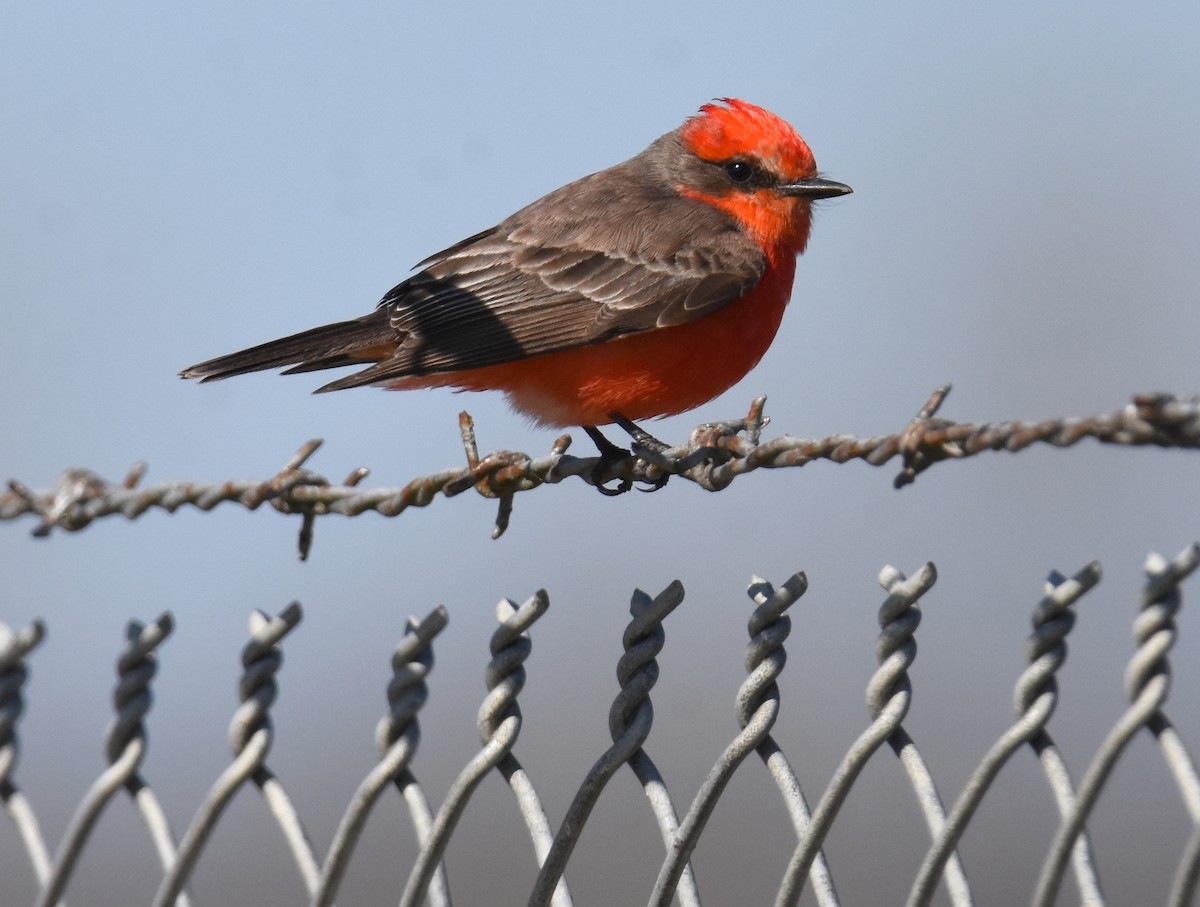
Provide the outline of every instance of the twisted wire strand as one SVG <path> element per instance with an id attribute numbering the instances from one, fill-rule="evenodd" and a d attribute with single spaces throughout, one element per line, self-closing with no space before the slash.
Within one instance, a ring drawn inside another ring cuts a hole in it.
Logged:
<path id="1" fill-rule="evenodd" d="M 134 738 L 145 738 L 145 731 L 142 721 L 151 704 L 149 683 L 158 669 L 154 654 L 161 643 L 173 631 L 173 617 L 166 611 L 151 627 L 143 627 L 139 622 L 131 622 L 126 630 L 130 643 L 120 657 L 118 663 L 119 682 L 113 696 L 117 714 L 107 740 L 107 754 L 110 762 L 115 761 Z M 133 798 L 151 838 L 164 873 L 176 860 L 176 839 L 157 796 L 141 774 L 139 765 L 124 784 Z M 176 900 L 177 907 L 188 907 L 190 901 L 185 891 Z"/>
<path id="2" fill-rule="evenodd" d="M 32 534 L 45 537 L 55 528 L 77 532 L 99 518 L 119 514 L 133 520 L 153 507 L 171 512 L 188 505 L 206 511 L 229 501 L 253 510 L 268 502 L 281 513 L 301 515 L 300 556 L 308 556 L 315 518 L 332 512 L 352 517 L 369 510 L 393 518 L 411 507 L 426 507 L 440 495 L 450 498 L 471 488 L 500 502 L 492 536 L 502 535 L 510 521 L 514 494 L 575 476 L 594 486 L 612 481 L 657 483 L 674 474 L 715 492 L 726 487 L 737 477 L 761 469 L 799 467 L 818 459 L 839 463 L 857 459 L 879 467 L 899 455 L 904 465 L 893 483 L 899 488 L 936 463 L 998 450 L 1018 451 L 1037 443 L 1066 448 L 1088 437 L 1109 444 L 1200 449 L 1200 398 L 1143 393 L 1119 411 L 1083 418 L 960 424 L 934 417 L 949 391 L 949 385 L 937 389 L 915 418 L 900 432 L 862 439 L 842 434 L 811 440 L 786 436 L 760 443 L 765 397 L 755 399 L 745 419 L 700 425 L 685 444 L 660 453 L 635 443 L 632 455 L 614 462 L 570 455 L 571 436 L 557 437 L 548 454 L 537 458 L 523 452 L 497 451 L 480 457 L 470 416 L 461 414 L 459 423 L 468 465 L 417 478 L 400 488 L 365 489 L 358 487 L 368 470 L 357 468 L 338 486 L 303 465 L 323 442 L 314 439 L 301 447 L 278 474 L 264 481 L 230 481 L 213 484 L 174 482 L 151 488 L 137 487 L 146 467 L 137 463 L 123 482 L 110 483 L 88 469 L 65 470 L 53 489 L 36 492 L 14 479 L 0 498 L 0 521 L 32 514 L 40 519 Z"/>
<path id="3" fill-rule="evenodd" d="M 1069 579 L 1057 571 L 1051 574 L 1046 584 L 1044 596 L 1033 611 L 1033 632 L 1027 645 L 1028 666 L 1017 680 L 1014 695 L 1014 706 L 1018 718 L 991 747 L 967 782 L 925 856 L 909 894 L 908 907 L 923 907 L 931 901 L 944 865 L 966 829 L 980 803 L 1005 764 L 1017 749 L 1042 734 L 1042 750 L 1053 745 L 1044 729 L 1058 702 L 1057 672 L 1065 662 L 1067 651 L 1065 640 L 1075 623 L 1074 604 L 1101 580 L 1101 566 L 1093 561 Z M 1082 903 L 1090 905 L 1102 904 L 1090 858 L 1085 834 L 1076 845 L 1077 867 Z M 1059 802 L 1060 811 L 1066 812 L 1072 804 L 1068 778 L 1067 800 Z"/>
<path id="4" fill-rule="evenodd" d="M 533 647 L 527 631 L 548 609 L 549 601 L 545 590 L 540 590 L 520 606 L 506 599 L 497 604 L 497 619 L 500 625 L 491 639 L 491 657 L 485 675 L 488 691 L 479 710 L 478 721 L 483 746 L 461 771 L 453 783 L 434 819 L 428 839 L 422 847 L 408 878 L 400 902 L 400 907 L 416 907 L 425 896 L 436 867 L 440 864 L 452 833 L 478 784 L 512 749 L 520 732 L 522 719 L 516 699 L 525 682 L 524 662 Z"/>
<path id="5" fill-rule="evenodd" d="M 242 703 L 233 716 L 229 732 L 234 758 L 213 784 L 180 842 L 177 859 L 163 879 L 153 901 L 154 907 L 170 907 L 177 899 L 226 806 L 240 787 L 252 777 L 261 789 L 272 778 L 265 770 L 265 760 L 273 739 L 269 710 L 277 694 L 275 675 L 283 662 L 278 644 L 302 619 L 302 610 L 298 602 L 292 602 L 275 618 L 257 610 L 250 615 L 250 638 L 242 653 L 243 675 L 238 687 Z M 318 871 L 311 847 L 302 831 L 295 833 L 298 822 L 293 808 L 282 814 L 281 824 L 310 892 L 315 886 Z M 279 822 L 281 817 L 277 807 L 291 806 L 278 788 L 268 784 L 264 793 Z"/>
<path id="6" fill-rule="evenodd" d="M 899 728 L 911 702 L 911 682 L 906 671 L 916 657 L 915 631 L 920 621 L 919 599 L 937 580 L 933 563 L 927 563 L 910 579 L 894 567 L 884 567 L 879 580 L 889 594 L 878 612 L 881 632 L 876 650 L 880 665 L 868 684 L 867 703 L 873 721 L 851 746 L 836 770 L 814 812 L 808 829 L 790 858 L 775 903 L 777 907 L 793 907 L 798 901 L 811 865 L 841 806 L 862 769 L 873 754 Z"/>
<path id="7" fill-rule="evenodd" d="M 311 892 L 313 907 L 327 907 L 332 904 L 366 822 L 378 798 L 390 783 L 398 783 L 415 754 L 420 738 L 417 716 L 428 697 L 427 677 L 434 665 L 432 642 L 448 623 L 449 615 L 445 606 L 438 606 L 419 622 L 413 616 L 407 620 L 405 633 L 391 659 L 393 674 L 387 690 L 389 712 L 379 721 L 376 736 L 380 759 L 359 785 L 339 824 L 326 856 L 316 890 Z M 431 900 L 435 906 L 450 903 L 444 865 L 439 862 L 431 888 Z M 426 803 L 420 819 L 409 805 L 419 845 L 425 845 L 432 820 Z M 415 786 L 417 781 L 410 773 L 404 778 L 405 784 Z"/>
<path id="8" fill-rule="evenodd" d="M 498 629 L 491 642 L 492 659 L 487 669 L 487 682 L 491 692 L 481 708 L 478 718 L 481 737 L 486 741 L 500 732 L 502 723 L 512 716 L 521 721 L 520 708 L 516 698 L 526 681 L 523 663 L 529 652 L 529 639 L 514 633 L 515 626 L 505 624 Z M 548 855 L 553 842 L 553 833 L 542 803 L 526 771 L 509 747 L 495 766 L 512 791 L 529 833 L 538 867 L 542 866 Z M 551 900 L 556 907 L 572 907 L 573 902 L 565 879 L 560 877 Z M 548 605 L 545 590 L 540 590 L 535 596 L 536 607 L 542 614 Z M 505 603 L 506 612 L 511 609 L 511 603 Z"/>
<path id="9" fill-rule="evenodd" d="M 944 808 L 931 773 L 913 738 L 902 726 L 897 726 L 887 741 L 907 774 L 930 835 L 935 841 L 947 822 Z M 891 606 L 886 602 L 880 613 L 880 625 L 884 628 L 876 655 L 881 664 L 899 647 L 906 651 L 911 644 L 915 657 L 915 639 L 909 635 L 919 625 L 920 615 L 906 612 L 903 621 L 897 621 L 899 605 Z M 945 862 L 944 878 L 950 901 L 957 907 L 964 907 L 974 902 L 960 856 L 952 847 Z M 889 591 L 900 587 L 905 581 L 904 575 L 893 567 L 885 567 L 879 578 L 880 584 Z M 937 579 L 935 573 L 930 581 Z"/>
<path id="10" fill-rule="evenodd" d="M 780 671 L 786 662 L 786 653 L 782 645 L 784 637 L 778 636 L 778 651 L 773 646 L 778 635 L 773 631 L 777 623 L 787 620 L 783 612 L 802 595 L 808 586 L 805 573 L 795 573 L 778 590 L 760 577 L 753 577 L 746 594 L 757 604 L 748 624 L 751 641 L 746 654 L 747 670 L 753 670 L 760 658 L 764 661 L 778 658 Z M 807 834 L 811 818 L 811 812 L 797 776 L 783 751 L 769 732 L 757 747 L 758 756 L 765 764 L 782 796 L 796 835 L 799 840 Z M 838 907 L 839 902 L 824 851 L 819 848 L 809 872 L 809 881 L 820 907 Z M 764 699 L 778 696 L 777 686 L 774 694 L 768 687 L 763 693 Z M 747 705 L 751 705 L 752 697 L 747 699 Z"/>
<path id="11" fill-rule="evenodd" d="M 1055 596 L 1060 589 L 1064 595 L 1072 595 L 1076 583 L 1088 586 L 1080 591 L 1080 597 L 1099 582 L 1102 575 L 1100 564 L 1094 561 L 1069 580 L 1056 571 L 1051 573 L 1047 587 L 1049 594 L 1034 612 L 1035 633 L 1030 638 L 1028 657 L 1032 663 L 1045 651 L 1056 645 L 1055 639 L 1060 632 L 1065 636 L 1073 626 L 1074 611 L 1061 611 Z M 1042 727 L 1027 741 L 1039 760 L 1054 797 L 1060 817 L 1065 817 L 1075 805 L 1075 790 L 1066 762 L 1046 728 Z M 1076 884 L 1082 907 L 1103 907 L 1104 901 L 1087 830 L 1082 828 L 1073 848 L 1071 858 Z M 1014 699 L 1014 706 L 1020 712 L 1023 707 L 1021 699 Z M 1069 623 L 1064 623 L 1065 630 L 1060 631 L 1056 626 L 1069 616 Z M 1019 680 L 1016 695 L 1022 694 Z M 1064 641 L 1062 645 L 1064 660 L 1066 647 Z M 1036 671 L 1033 664 L 1027 673 Z M 1030 695 L 1036 688 L 1031 684 Z M 1053 692 L 1057 696 L 1056 683 Z"/>
<path id="12" fill-rule="evenodd" d="M 634 690 L 638 685 L 634 679 L 645 677 L 649 685 L 646 689 L 646 704 L 652 717 L 652 705 L 648 699 L 649 688 L 657 680 L 658 666 L 654 659 L 665 643 L 665 632 L 660 624 L 638 624 L 641 617 L 654 609 L 654 602 L 642 594 L 637 606 L 643 613 L 635 615 L 624 636 L 624 642 L 628 647 L 618 666 L 618 680 L 624 689 Z M 678 845 L 681 835 L 680 820 L 674 803 L 661 771 L 645 749 L 644 742 L 629 756 L 628 765 L 640 783 L 655 818 L 668 859 Z M 673 881 L 667 891 L 665 900 L 668 904 L 673 891 L 682 907 L 700 907 L 700 897 L 694 871 L 687 854 L 683 854 Z M 628 701 L 621 703 L 625 708 L 614 723 L 616 700 L 610 711 L 610 733 L 615 743 L 628 725 Z M 652 674 L 643 674 L 652 662 Z"/>
<path id="13" fill-rule="evenodd" d="M 1160 706 L 1147 722 L 1147 728 L 1158 742 L 1165 761 L 1175 780 L 1194 827 L 1174 877 L 1168 902 L 1171 907 L 1183 907 L 1193 902 L 1200 885 L 1200 775 L 1180 736 Z M 1135 623 L 1135 638 L 1144 645 L 1164 635 L 1163 656 L 1154 663 L 1130 664 L 1126 679 L 1131 696 L 1156 670 L 1170 675 L 1164 651 L 1173 644 L 1175 634 L 1174 615 L 1181 601 L 1177 584 L 1190 563 L 1192 570 L 1200 561 L 1200 547 L 1194 545 L 1172 565 L 1159 558 L 1148 560 L 1147 569 L 1150 578 L 1142 597 L 1143 609 Z"/>
<path id="14" fill-rule="evenodd" d="M 235 753 L 258 749 L 252 745 L 255 740 L 262 741 L 262 748 L 249 778 L 259 790 L 289 848 L 306 890 L 311 894 L 319 884 L 320 869 L 311 840 L 291 799 L 278 778 L 266 764 L 266 757 L 274 738 L 269 711 L 278 693 L 276 675 L 282 664 L 283 656 L 279 643 L 294 627 L 301 617 L 298 603 L 294 602 L 279 617 L 271 618 L 263 612 L 252 612 L 250 621 L 252 636 L 242 654 L 243 674 L 238 687 L 244 701 L 232 718 L 229 735 L 231 747 Z"/>
<path id="15" fill-rule="evenodd" d="M 58 848 L 51 873 L 37 901 L 43 907 L 59 904 L 93 828 L 113 795 L 124 786 L 137 797 L 139 804 L 147 804 L 150 817 L 148 824 L 156 850 L 165 869 L 174 860 L 174 845 L 161 810 L 138 771 L 146 749 L 144 719 L 152 704 L 150 684 L 157 670 L 155 655 L 157 648 L 173 631 L 173 619 L 168 612 L 147 626 L 132 620 L 126 628 L 127 643 L 117 662 L 118 682 L 112 698 L 117 713 L 109 731 L 106 747 L 108 766 L 92 785 L 76 810 Z"/>
<path id="16" fill-rule="evenodd" d="M 24 708 L 23 689 L 29 675 L 25 659 L 45 638 L 45 625 L 36 619 L 20 631 L 14 631 L 7 625 L 0 622 L 0 799 L 16 829 L 28 856 L 38 884 L 44 887 L 49 879 L 51 868 L 50 857 L 34 811 L 16 784 L 13 776 L 19 755 L 17 727 Z"/>
<path id="17" fill-rule="evenodd" d="M 660 870 L 650 902 L 651 907 L 666 907 L 707 822 L 728 782 L 747 756 L 764 745 L 778 716 L 780 699 L 777 680 L 787 661 L 783 644 L 790 632 L 791 622 L 785 612 L 808 588 L 804 573 L 796 573 L 777 591 L 761 577 L 753 577 L 747 593 L 759 604 L 749 619 L 748 630 L 751 638 L 745 658 L 748 677 L 740 686 L 736 699 L 736 715 L 741 731 L 720 755 L 698 791 Z M 836 894 L 828 880 L 828 869 L 822 865 L 824 876 L 819 869 L 814 872 L 822 885 L 823 897 L 836 903 Z M 807 807 L 800 793 L 798 803 L 789 803 L 789 814 L 799 808 L 807 825 Z M 781 788 L 786 800 L 793 789 L 799 794 L 798 784 L 793 788 Z"/>
<path id="18" fill-rule="evenodd" d="M 486 680 L 490 691 L 479 712 L 478 721 L 481 738 L 486 742 L 502 732 L 505 722 L 515 718 L 519 729 L 522 714 L 516 698 L 525 683 L 524 663 L 530 651 L 528 635 L 517 632 L 518 624 L 507 621 L 501 625 L 493 636 L 490 647 L 493 657 L 487 668 Z M 553 833 L 543 805 L 527 772 L 509 746 L 495 766 L 512 791 L 529 833 L 538 867 L 544 865 L 553 843 Z M 573 903 L 565 878 L 559 877 L 551 900 L 555 907 L 572 907 Z M 540 616 L 549 606 L 545 590 L 539 590 L 532 601 L 532 607 Z M 512 602 L 503 602 L 502 611 L 506 616 L 512 613 Z"/>
<path id="19" fill-rule="evenodd" d="M 1138 646 L 1126 670 L 1126 686 L 1131 705 L 1120 717 L 1098 749 L 1080 783 L 1073 808 L 1061 822 L 1042 867 L 1032 903 L 1035 907 L 1050 907 L 1057 895 L 1066 866 L 1074 845 L 1106 781 L 1128 742 L 1157 715 L 1169 692 L 1170 669 L 1167 656 L 1176 636 L 1174 617 L 1181 604 L 1180 583 L 1200 565 L 1200 543 L 1193 543 L 1171 561 L 1152 553 L 1145 563 L 1147 582 L 1142 595 L 1140 610 L 1134 622 L 1135 638 Z"/>
<path id="20" fill-rule="evenodd" d="M 19 745 L 16 733 L 16 728 L 24 709 L 23 689 L 29 675 L 25 660 L 28 654 L 41 643 L 45 635 L 45 627 L 41 621 L 35 621 L 19 632 L 14 632 L 8 625 L 0 623 L 0 785 L 8 786 L 19 755 Z"/>
<path id="21" fill-rule="evenodd" d="M 673 893 L 682 907 L 699 907 L 701 902 L 694 872 L 689 857 L 694 845 L 681 844 L 682 831 L 676 808 L 661 771 L 642 745 L 628 758 L 628 765 L 641 785 L 657 824 L 667 854 L 666 862 L 676 861 L 676 869 L 664 895 L 660 890 L 662 874 L 651 897 L 651 904 L 657 903 L 657 898 L 668 904 Z M 654 605 L 645 594 L 636 594 L 638 611 L 625 634 L 625 645 L 633 644 L 626 652 L 618 666 L 618 679 L 624 690 L 641 689 L 639 681 L 645 681 L 646 704 L 652 717 L 648 693 L 658 676 L 657 662 L 653 660 L 666 642 L 662 625 L 638 624 L 638 619 Z M 619 698 L 614 703 L 614 711 L 620 701 L 620 714 L 610 710 L 610 731 L 615 743 L 630 724 L 632 699 Z M 652 663 L 654 667 L 650 673 L 645 673 Z"/>
<path id="22" fill-rule="evenodd" d="M 557 831 L 552 845 L 543 863 L 528 901 L 529 907 L 543 907 L 548 904 L 557 881 L 561 876 L 589 816 L 608 781 L 620 766 L 628 762 L 648 738 L 653 720 L 653 709 L 648 695 L 657 681 L 659 669 L 655 658 L 666 642 L 661 622 L 683 601 L 684 591 L 681 583 L 674 581 L 652 599 L 641 590 L 635 590 L 630 603 L 631 620 L 623 634 L 624 652 L 619 661 L 617 671 L 620 689 L 610 709 L 609 726 L 613 744 L 594 764 L 579 787 Z"/>

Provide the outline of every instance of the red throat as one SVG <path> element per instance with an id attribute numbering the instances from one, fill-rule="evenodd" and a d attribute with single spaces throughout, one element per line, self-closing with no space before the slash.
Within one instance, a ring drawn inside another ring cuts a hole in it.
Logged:
<path id="1" fill-rule="evenodd" d="M 735 219 L 746 233 L 762 248 L 772 266 L 781 266 L 785 260 L 791 260 L 794 269 L 794 258 L 805 250 L 811 229 L 811 206 L 804 201 L 792 198 L 782 198 L 767 190 L 762 190 L 751 195 L 741 194 L 722 196 L 706 195 L 678 185 L 675 190 L 683 195 L 711 204 Z"/>

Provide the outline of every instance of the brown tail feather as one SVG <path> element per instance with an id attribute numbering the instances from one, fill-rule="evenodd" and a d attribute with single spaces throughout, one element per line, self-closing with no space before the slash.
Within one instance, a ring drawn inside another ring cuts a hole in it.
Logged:
<path id="1" fill-rule="evenodd" d="M 360 319 L 336 323 L 312 329 L 194 365 L 180 372 L 181 377 L 208 382 L 256 371 L 293 366 L 287 373 L 302 372 L 374 361 L 384 358 L 396 347 L 397 338 L 386 317 L 377 312 Z"/>
<path id="2" fill-rule="evenodd" d="M 365 363 L 378 361 L 380 355 L 368 355 L 369 350 L 360 355 L 342 354 L 312 360 L 308 360 L 284 370 L 280 374 L 289 375 L 306 373 L 333 368 L 360 365 Z"/>
<path id="3" fill-rule="evenodd" d="M 313 393 L 317 394 L 363 386 L 367 386 L 384 379 L 397 377 L 390 363 L 381 363 L 346 376 L 317 388 Z"/>

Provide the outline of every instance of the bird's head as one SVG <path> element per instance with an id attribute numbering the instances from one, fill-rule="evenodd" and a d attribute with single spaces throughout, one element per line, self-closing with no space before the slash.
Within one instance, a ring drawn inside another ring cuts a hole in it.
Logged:
<path id="1" fill-rule="evenodd" d="M 762 108 L 738 99 L 723 99 L 717 103 L 706 104 L 680 128 L 678 132 L 687 161 L 675 188 L 678 193 L 715 205 L 738 221 L 742 228 L 769 252 L 800 253 L 806 244 L 811 222 L 811 201 L 851 193 L 849 185 L 818 177 L 815 161 L 809 146 L 786 121 Z"/>

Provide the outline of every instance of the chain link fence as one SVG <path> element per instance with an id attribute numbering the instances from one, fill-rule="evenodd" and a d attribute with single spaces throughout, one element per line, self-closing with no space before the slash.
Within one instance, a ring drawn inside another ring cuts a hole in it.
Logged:
<path id="1" fill-rule="evenodd" d="M 0 795 L 40 889 L 40 907 L 62 904 L 101 815 L 122 792 L 133 801 L 162 870 L 155 906 L 194 904 L 187 889 L 198 859 L 220 830 L 226 807 L 242 787 L 255 786 L 283 838 L 312 905 L 332 905 L 376 804 L 390 791 L 401 798 L 420 846 L 402 888 L 388 897 L 404 906 L 451 904 L 452 877 L 443 857 L 478 784 L 493 771 L 502 776 L 518 807 L 538 870 L 528 904 L 571 906 L 570 860 L 596 805 L 614 775 L 627 765 L 643 788 L 664 849 L 656 879 L 645 900 L 649 905 L 700 905 L 701 888 L 691 863 L 706 827 L 734 774 L 755 758 L 764 765 L 789 818 L 796 843 L 778 882 L 775 905 L 795 905 L 805 896 L 825 907 L 841 904 L 835 880 L 861 867 L 834 865 L 823 849 L 856 782 L 871 759 L 886 759 L 885 746 L 899 762 L 924 818 L 929 847 L 907 892 L 895 898 L 911 907 L 930 904 L 938 891 L 955 907 L 991 901 L 972 892 L 969 869 L 956 849 L 1004 766 L 1024 746 L 1036 754 L 1060 819 L 1047 846 L 1032 901 L 1038 907 L 1055 904 L 1068 877 L 1083 905 L 1104 905 L 1101 872 L 1086 831 L 1104 787 L 1135 735 L 1152 738 L 1190 824 L 1190 836 L 1173 844 L 1180 856 L 1166 903 L 1178 907 L 1195 902 L 1200 872 L 1200 776 L 1166 710 L 1182 582 L 1200 565 L 1200 545 L 1191 545 L 1173 559 L 1150 555 L 1134 620 L 1135 649 L 1124 674 L 1129 702 L 1086 763 L 1070 768 L 1050 732 L 1050 717 L 1059 704 L 1057 673 L 1064 663 L 1077 602 L 1101 580 L 1100 565 L 1091 563 L 1070 577 L 1052 572 L 1032 613 L 1032 629 L 1015 686 L 1015 721 L 1002 730 L 952 802 L 944 800 L 916 741 L 903 724 L 915 701 L 909 670 L 915 659 L 921 599 L 937 581 L 931 562 L 909 576 L 889 566 L 879 576 L 886 595 L 879 609 L 878 669 L 866 684 L 871 720 L 845 752 L 822 792 L 806 792 L 772 731 L 786 717 L 779 688 L 792 621 L 788 613 L 808 588 L 803 572 L 777 586 L 755 576 L 747 588 L 752 604 L 745 655 L 746 679 L 733 695 L 737 728 L 689 804 L 672 793 L 650 752 L 654 715 L 651 699 L 666 638 L 664 622 L 685 597 L 678 581 L 655 595 L 634 591 L 617 672 L 620 687 L 606 717 L 612 743 L 581 780 L 560 821 L 553 823 L 517 753 L 523 719 L 520 702 L 535 625 L 550 605 L 543 590 L 521 603 L 500 601 L 485 674 L 488 692 L 477 713 L 481 746 L 464 764 L 443 800 L 435 808 L 417 778 L 421 710 L 430 691 L 434 644 L 450 617 L 443 606 L 409 621 L 387 671 L 378 671 L 390 704 L 375 733 L 380 758 L 359 783 L 323 856 L 316 851 L 296 806 L 266 759 L 275 742 L 271 716 L 284 644 L 303 618 L 297 602 L 273 616 L 256 610 L 241 658 L 240 703 L 229 726 L 233 758 L 217 776 L 180 837 L 174 836 L 152 784 L 143 771 L 159 646 L 174 630 L 170 612 L 147 624 L 131 622 L 117 663 L 116 714 L 106 741 L 107 767 L 89 788 L 57 846 L 51 849 L 40 831 L 36 809 L 18 785 L 19 732 L 27 675 L 45 631 L 38 621 L 18 631 L 0 625 Z M 12 902 L 0 878 L 0 903 Z M 1194 731 L 1194 704 L 1184 712 Z"/>

